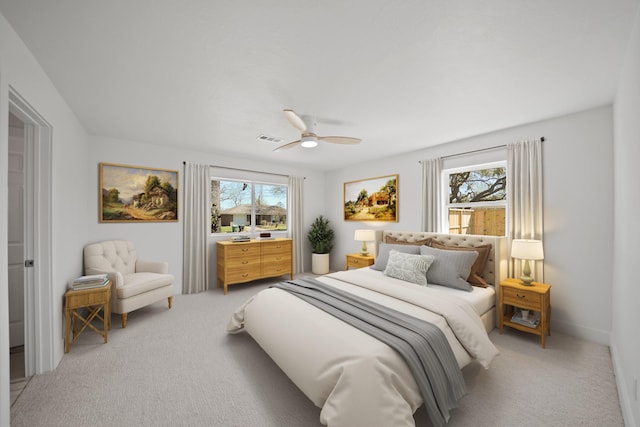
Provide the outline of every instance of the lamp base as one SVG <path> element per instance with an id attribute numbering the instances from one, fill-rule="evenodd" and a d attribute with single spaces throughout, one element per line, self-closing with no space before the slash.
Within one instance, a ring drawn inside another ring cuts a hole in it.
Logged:
<path id="1" fill-rule="evenodd" d="M 360 253 L 362 256 L 366 256 L 370 253 L 368 253 L 368 249 L 366 243 L 366 241 L 363 241 L 362 247 Z"/>
<path id="2" fill-rule="evenodd" d="M 520 277 L 520 281 L 521 280 L 523 285 L 526 286 L 532 286 L 532 283 L 534 279 L 530 276 L 524 276 L 524 275 Z"/>

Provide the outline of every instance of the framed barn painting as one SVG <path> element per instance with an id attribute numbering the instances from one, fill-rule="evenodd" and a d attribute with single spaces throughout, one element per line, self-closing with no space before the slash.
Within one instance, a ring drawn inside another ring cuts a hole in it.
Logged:
<path id="1" fill-rule="evenodd" d="M 348 182 L 344 182 L 344 221 L 387 221 L 398 222 L 398 217 L 397 206 L 398 198 L 397 193 L 398 175 L 396 174 Z"/>
<path id="2" fill-rule="evenodd" d="M 115 222 L 178 222 L 178 171 L 105 163 L 99 163 L 99 169 L 100 205 L 99 210 L 99 220 L 104 223 Z"/>

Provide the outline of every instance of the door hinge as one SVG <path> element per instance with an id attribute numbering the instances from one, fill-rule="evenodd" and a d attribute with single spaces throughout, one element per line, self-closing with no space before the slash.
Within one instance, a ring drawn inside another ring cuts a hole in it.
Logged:
<path id="1" fill-rule="evenodd" d="M 25 260 L 24 264 L 26 268 L 30 267 L 34 267 L 34 260 Z"/>

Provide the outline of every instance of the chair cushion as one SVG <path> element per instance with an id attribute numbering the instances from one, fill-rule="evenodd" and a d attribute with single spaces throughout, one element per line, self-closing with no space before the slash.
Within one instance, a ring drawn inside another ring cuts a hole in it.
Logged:
<path id="1" fill-rule="evenodd" d="M 98 270 L 107 272 L 112 271 L 116 271 L 125 275 L 134 273 L 136 268 L 137 254 L 134 243 L 130 241 L 118 240 L 111 240 L 85 246 L 84 251 L 85 269 L 90 270 Z"/>
<path id="2" fill-rule="evenodd" d="M 170 274 L 165 274 L 149 273 L 143 272 L 124 275 L 124 286 L 117 288 L 117 297 L 121 299 L 127 298 L 166 286 L 170 286 L 173 284 L 174 276 Z"/>

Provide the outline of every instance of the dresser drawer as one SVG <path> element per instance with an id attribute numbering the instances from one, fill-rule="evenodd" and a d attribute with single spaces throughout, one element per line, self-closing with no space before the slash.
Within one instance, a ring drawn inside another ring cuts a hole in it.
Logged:
<path id="1" fill-rule="evenodd" d="M 511 305 L 523 308 L 538 310 L 542 309 L 542 303 L 541 294 L 531 291 L 504 287 L 500 289 L 503 293 L 503 300 L 504 304 Z"/>
<path id="2" fill-rule="evenodd" d="M 292 241 L 274 241 L 272 242 L 263 242 L 262 253 L 262 257 L 268 257 L 272 255 L 281 255 L 285 254 L 290 256 L 292 247 Z"/>
<path id="3" fill-rule="evenodd" d="M 283 254 L 278 253 L 278 254 L 263 255 L 263 264 L 267 264 L 283 262 L 291 262 L 291 254 L 289 253 L 281 253 Z"/>
<path id="4" fill-rule="evenodd" d="M 263 263 L 263 275 L 268 276 L 277 276 L 286 274 L 291 272 L 291 263 L 290 259 L 283 261 L 274 261 L 276 262 Z"/>
<path id="5" fill-rule="evenodd" d="M 261 277 L 260 272 L 259 265 L 257 269 L 229 269 L 226 276 L 226 282 L 230 283 L 234 283 L 250 281 L 257 279 Z"/>
<path id="6" fill-rule="evenodd" d="M 245 258 L 249 257 L 254 258 L 260 258 L 260 248 L 259 244 L 234 243 L 236 244 L 225 248 L 227 260 L 231 260 Z"/>
<path id="7" fill-rule="evenodd" d="M 244 258 L 233 258 L 229 260 L 226 265 L 227 272 L 231 273 L 239 271 L 254 270 L 259 272 L 260 268 L 260 258 L 242 257 Z"/>

